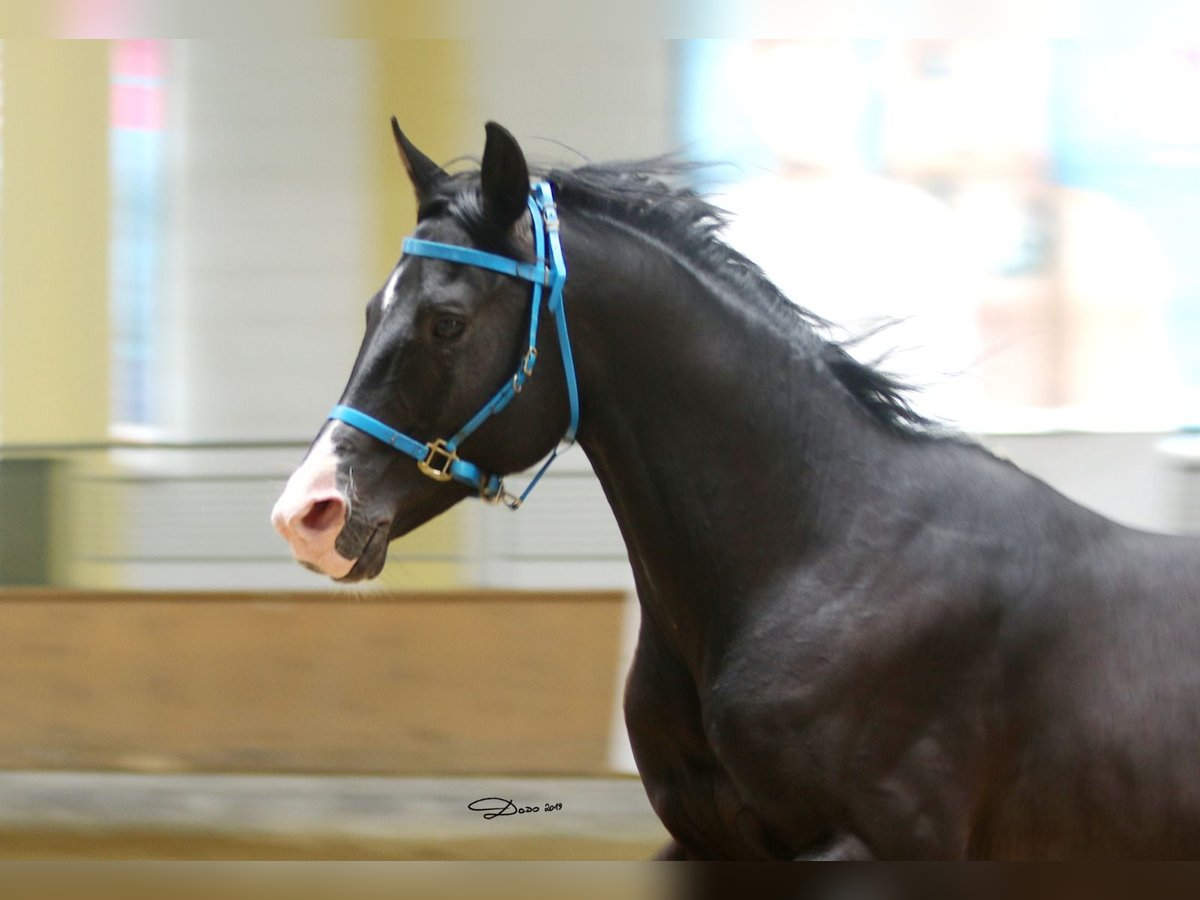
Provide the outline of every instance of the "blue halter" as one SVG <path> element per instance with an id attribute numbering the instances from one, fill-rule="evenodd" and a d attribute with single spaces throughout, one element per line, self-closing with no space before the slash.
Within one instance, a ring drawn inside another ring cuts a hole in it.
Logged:
<path id="1" fill-rule="evenodd" d="M 563 291 L 567 273 L 559 236 L 559 221 L 550 183 L 540 181 L 532 187 L 528 201 L 537 260 L 529 263 L 463 246 L 408 238 L 403 242 L 403 253 L 483 268 L 532 282 L 532 294 L 528 348 L 512 378 L 451 438 L 420 442 L 351 407 L 336 405 L 329 416 L 366 433 L 416 460 L 419 471 L 438 482 L 455 480 L 476 490 L 481 498 L 494 503 L 502 503 L 515 510 L 519 508 L 560 451 L 557 446 L 519 497 L 507 492 L 501 476 L 487 473 L 457 455 L 457 448 L 490 417 L 500 412 L 522 389 L 534 370 L 538 356 L 537 335 L 543 288 L 549 289 L 546 307 L 555 320 L 569 398 L 570 422 L 561 444 L 568 445 L 574 442 L 579 420 L 578 389 L 563 303 Z"/>

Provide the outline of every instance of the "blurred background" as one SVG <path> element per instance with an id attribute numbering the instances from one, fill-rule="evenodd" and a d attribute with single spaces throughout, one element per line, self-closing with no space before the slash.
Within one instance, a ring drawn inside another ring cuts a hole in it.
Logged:
<path id="1" fill-rule="evenodd" d="M 664 838 L 635 779 L 618 707 L 638 616 L 623 545 L 582 452 L 568 453 L 519 515 L 469 502 L 395 544 L 378 582 L 344 591 L 297 566 L 267 520 L 272 503 L 342 389 L 361 336 L 364 304 L 390 273 L 415 208 L 387 126 L 391 114 L 434 160 L 465 166 L 482 151 L 483 121 L 496 118 L 516 134 L 533 162 L 560 164 L 678 152 L 714 164 L 696 182 L 732 215 L 728 236 L 796 300 L 858 335 L 897 319 L 856 351 L 918 384 L 917 408 L 967 431 L 1073 497 L 1131 526 L 1200 533 L 1200 183 L 1200 43 L 1001 40 L 341 40 L 286 37 L 237 39 L 0 40 L 0 856 L 79 856 L 640 857 Z M 563 812 L 485 823 L 465 805 L 507 791 L 519 803 L 564 803 Z M 59 34 L 94 34 L 89 4 L 65 4 Z"/>

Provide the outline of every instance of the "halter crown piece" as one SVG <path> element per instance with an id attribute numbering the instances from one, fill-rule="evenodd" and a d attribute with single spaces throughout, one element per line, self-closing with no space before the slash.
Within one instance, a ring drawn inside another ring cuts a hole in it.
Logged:
<path id="1" fill-rule="evenodd" d="M 578 389 L 563 303 L 563 290 L 567 274 L 560 241 L 558 215 L 550 183 L 543 181 L 533 184 L 528 200 L 536 257 L 532 263 L 457 245 L 409 238 L 403 242 L 403 253 L 488 269 L 533 283 L 528 348 L 512 378 L 451 438 L 421 442 L 356 409 L 342 405 L 335 406 L 329 416 L 366 433 L 416 461 L 419 471 L 436 481 L 457 481 L 475 490 L 482 499 L 518 509 L 556 457 L 560 448 L 574 443 L 579 419 Z M 537 341 L 538 326 L 544 288 L 548 290 L 546 308 L 555 320 L 570 406 L 570 423 L 559 447 L 555 448 L 519 497 L 506 491 L 501 476 L 486 472 L 458 456 L 457 448 L 481 425 L 508 405 L 532 375 L 538 358 Z"/>

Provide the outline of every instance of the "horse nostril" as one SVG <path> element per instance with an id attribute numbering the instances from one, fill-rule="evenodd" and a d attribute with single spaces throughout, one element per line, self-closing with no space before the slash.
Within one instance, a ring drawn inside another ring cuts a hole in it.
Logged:
<path id="1" fill-rule="evenodd" d="M 315 502 L 303 516 L 300 523 L 304 529 L 313 532 L 324 532 L 336 526 L 340 526 L 344 518 L 345 506 L 338 498 L 330 498 Z"/>

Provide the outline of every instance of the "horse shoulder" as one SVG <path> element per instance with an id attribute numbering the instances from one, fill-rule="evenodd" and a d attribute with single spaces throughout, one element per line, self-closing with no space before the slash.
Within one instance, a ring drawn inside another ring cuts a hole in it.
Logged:
<path id="1" fill-rule="evenodd" d="M 986 703 L 981 703 L 990 637 L 980 628 L 974 637 L 946 632 L 910 641 L 898 620 L 869 621 L 850 612 L 856 597 L 833 604 L 850 614 L 838 625 L 819 614 L 809 623 L 765 620 L 754 642 L 738 647 L 703 693 L 704 720 L 710 747 L 743 793 L 797 855 L 815 858 L 841 855 L 846 847 L 889 858 L 954 858 L 966 853 L 969 811 L 986 752 Z"/>
<path id="2" fill-rule="evenodd" d="M 692 673 L 644 619 L 626 688 L 625 717 L 633 753 L 650 803 L 675 841 L 665 852 L 670 858 L 719 859 L 778 859 L 790 857 L 793 853 L 758 812 L 758 804 L 744 794 L 714 752 L 705 729 L 703 704 Z"/>
<path id="3" fill-rule="evenodd" d="M 1003 710 L 997 708 L 1003 677 L 1004 614 L 1008 592 L 1020 589 L 1004 580 L 1019 568 L 1005 561 L 1025 546 L 1024 538 L 993 534 L 987 526 L 971 531 L 913 506 L 887 517 L 864 515 L 863 531 L 846 536 L 818 561 L 801 564 L 723 638 L 711 676 L 701 695 L 709 744 L 750 796 L 763 799 L 782 817 L 802 809 L 826 822 L 830 835 L 848 835 L 887 856 L 961 856 L 968 848 L 971 810 L 1000 750 L 989 745 L 989 737 L 1002 728 Z"/>

